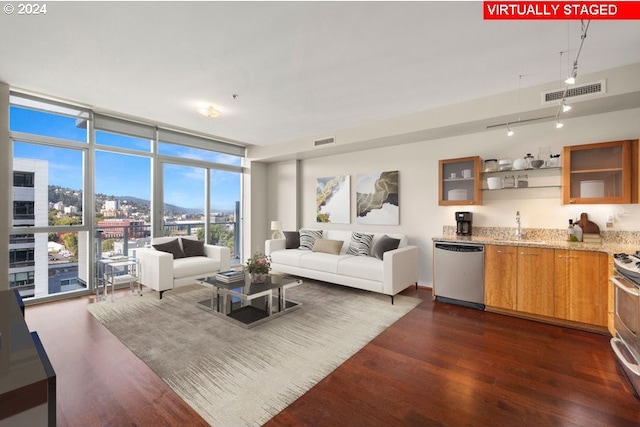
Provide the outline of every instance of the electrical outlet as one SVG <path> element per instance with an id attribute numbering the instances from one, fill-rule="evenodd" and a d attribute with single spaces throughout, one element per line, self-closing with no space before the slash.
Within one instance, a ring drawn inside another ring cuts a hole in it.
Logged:
<path id="1" fill-rule="evenodd" d="M 614 216 L 613 214 L 609 214 L 606 221 L 606 228 L 612 228 L 614 224 Z"/>

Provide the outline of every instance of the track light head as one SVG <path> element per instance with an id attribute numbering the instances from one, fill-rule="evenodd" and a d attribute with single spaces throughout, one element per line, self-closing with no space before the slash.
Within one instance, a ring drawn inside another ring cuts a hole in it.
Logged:
<path id="1" fill-rule="evenodd" d="M 559 129 L 563 127 L 565 125 L 558 120 L 556 122 L 556 129 Z"/>
<path id="2" fill-rule="evenodd" d="M 567 112 L 573 108 L 569 105 L 567 105 L 564 101 L 562 104 L 562 112 Z"/>
<path id="3" fill-rule="evenodd" d="M 574 66 L 571 73 L 567 79 L 565 81 L 566 84 L 571 85 L 575 84 L 577 75 L 577 58 L 576 61 L 574 64 Z"/>
<path id="4" fill-rule="evenodd" d="M 507 130 L 507 136 L 509 136 L 509 137 L 514 135 L 514 132 L 508 125 Z"/>

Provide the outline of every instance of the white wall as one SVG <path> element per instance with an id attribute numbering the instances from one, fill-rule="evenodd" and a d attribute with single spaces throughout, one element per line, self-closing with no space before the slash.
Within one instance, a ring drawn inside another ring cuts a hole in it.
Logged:
<path id="1" fill-rule="evenodd" d="M 299 161 L 293 160 L 294 161 L 281 162 L 277 168 L 269 168 L 267 177 L 269 188 L 268 221 L 277 220 L 281 221 L 284 230 L 294 230 L 299 228 L 300 214 L 298 207 L 298 177 Z"/>
<path id="2" fill-rule="evenodd" d="M 591 220 L 604 229 L 608 213 L 617 213 L 614 230 L 640 230 L 640 205 L 562 205 L 560 191 L 555 196 L 536 189 L 515 190 L 501 194 L 514 194 L 511 199 L 484 192 L 485 201 L 482 206 L 454 206 L 442 207 L 438 205 L 438 160 L 478 155 L 483 158 L 521 157 L 528 153 L 537 155 L 539 147 L 551 146 L 553 152 L 561 152 L 562 146 L 636 138 L 640 137 L 640 108 L 562 121 L 566 126 L 558 131 L 552 122 L 517 127 L 517 134 L 508 138 L 504 129 L 448 138 L 298 161 L 298 179 L 288 178 L 292 170 L 291 162 L 269 163 L 268 178 L 274 182 L 269 182 L 268 213 L 272 217 L 289 218 L 294 207 L 289 201 L 283 203 L 283 195 L 298 190 L 296 195 L 300 217 L 299 227 L 308 227 L 403 233 L 408 234 L 410 242 L 420 248 L 421 265 L 419 275 L 419 284 L 432 285 L 432 238 L 441 235 L 443 225 L 454 225 L 454 211 L 469 210 L 474 212 L 474 225 L 493 227 L 515 227 L 515 212 L 520 211 L 523 227 L 560 229 L 565 227 L 569 218 L 577 218 L 581 212 L 587 212 Z M 360 173 L 378 172 L 387 170 L 399 170 L 400 226 L 363 226 L 355 223 L 355 176 Z M 315 222 L 316 213 L 315 198 L 316 178 L 334 175 L 351 175 L 351 224 L 319 224 Z M 294 229 L 293 224 L 287 222 L 284 229 Z"/>

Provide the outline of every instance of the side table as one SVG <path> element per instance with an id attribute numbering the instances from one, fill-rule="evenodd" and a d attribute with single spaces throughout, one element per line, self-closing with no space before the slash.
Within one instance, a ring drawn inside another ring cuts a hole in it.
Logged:
<path id="1" fill-rule="evenodd" d="M 140 286 L 138 278 L 138 260 L 129 258 L 121 259 L 106 259 L 100 260 L 103 266 L 103 279 L 104 293 L 103 300 L 106 300 L 109 286 L 111 286 L 111 291 L 112 299 L 113 301 L 113 293 L 116 285 L 119 285 L 129 283 L 130 289 L 133 293 L 135 285 L 140 293 Z M 96 287 L 96 297 L 99 298 L 98 291 L 98 287 Z"/>

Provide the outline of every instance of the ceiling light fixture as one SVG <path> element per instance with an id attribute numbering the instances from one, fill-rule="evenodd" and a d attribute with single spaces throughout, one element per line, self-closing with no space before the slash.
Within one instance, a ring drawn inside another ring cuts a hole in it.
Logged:
<path id="1" fill-rule="evenodd" d="M 572 107 L 566 104 L 566 100 L 568 89 L 568 85 L 575 84 L 576 80 L 577 73 L 578 67 L 578 61 L 583 45 L 584 41 L 586 37 L 590 21 L 586 21 L 582 20 L 581 23 L 581 29 L 580 44 L 574 61 L 572 70 L 570 76 L 564 81 L 566 84 L 558 109 L 556 116 L 556 128 L 559 129 L 565 126 L 560 121 L 560 114 L 565 113 L 572 109 Z M 560 52 L 561 62 L 562 64 L 562 52 Z"/>
<path id="2" fill-rule="evenodd" d="M 201 107 L 197 109 L 198 113 L 205 117 L 212 118 L 218 117 L 223 113 L 215 108 L 216 107 L 210 106 L 204 106 L 206 107 Z"/>
<path id="3" fill-rule="evenodd" d="M 507 136 L 513 136 L 514 134 L 514 132 L 508 124 L 507 126 Z"/>

